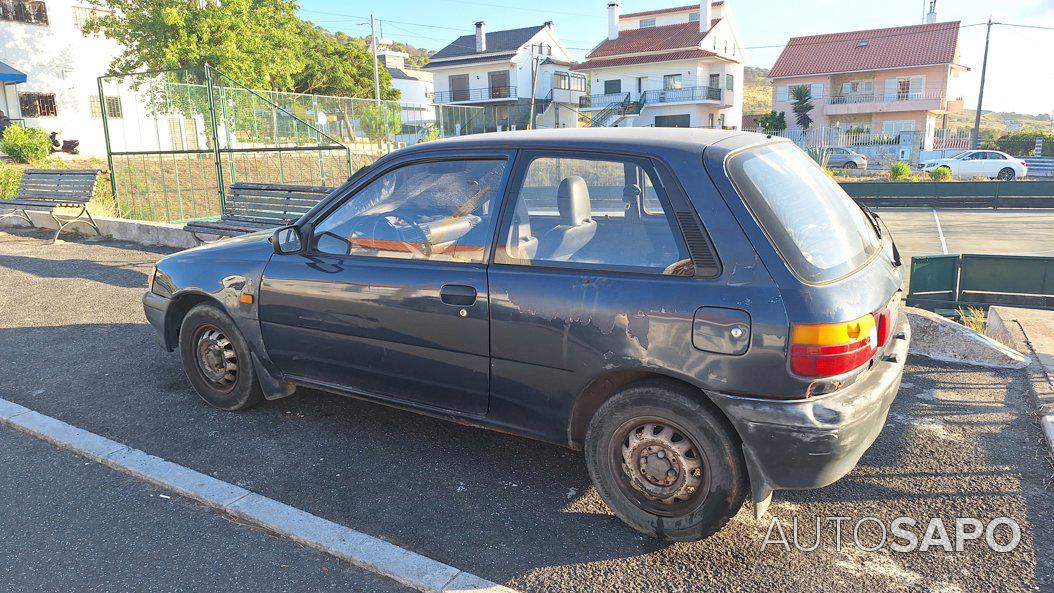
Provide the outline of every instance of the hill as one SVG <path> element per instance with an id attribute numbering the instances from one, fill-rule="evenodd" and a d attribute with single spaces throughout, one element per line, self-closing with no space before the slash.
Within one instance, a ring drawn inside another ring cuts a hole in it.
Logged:
<path id="1" fill-rule="evenodd" d="M 768 68 L 746 66 L 744 72 L 743 111 L 744 115 L 762 114 L 770 111 L 772 94 L 771 86 L 767 78 Z"/>

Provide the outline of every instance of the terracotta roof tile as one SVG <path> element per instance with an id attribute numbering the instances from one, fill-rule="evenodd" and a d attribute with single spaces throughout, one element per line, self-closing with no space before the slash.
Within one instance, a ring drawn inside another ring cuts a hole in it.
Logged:
<path id="1" fill-rule="evenodd" d="M 591 59 L 573 66 L 571 70 L 575 71 L 606 67 L 642 64 L 688 59 L 695 59 L 709 57 L 721 57 L 712 52 L 700 49 L 689 49 L 678 51 L 666 52 L 654 54 L 637 55 L 596 59 Z"/>
<path id="2" fill-rule="evenodd" d="M 699 31 L 698 23 L 690 22 L 670 25 L 632 29 L 620 31 L 618 38 L 613 40 L 607 39 L 587 55 L 588 59 L 644 52 L 678 49 L 697 48 L 707 33 Z M 720 19 L 716 19 L 711 22 L 711 29 L 718 23 Z"/>
<path id="3" fill-rule="evenodd" d="M 670 8 L 650 10 L 620 15 L 620 18 L 631 18 L 671 13 L 700 8 L 699 2 L 695 4 L 675 7 Z M 724 4 L 724 0 L 719 0 L 711 3 L 712 6 L 719 6 Z"/>
<path id="4" fill-rule="evenodd" d="M 770 78 L 868 70 L 938 64 L 955 63 L 959 26 L 957 21 L 890 28 L 798 37 L 791 38 L 768 74 Z M 860 47 L 860 43 L 865 41 L 867 46 Z"/>

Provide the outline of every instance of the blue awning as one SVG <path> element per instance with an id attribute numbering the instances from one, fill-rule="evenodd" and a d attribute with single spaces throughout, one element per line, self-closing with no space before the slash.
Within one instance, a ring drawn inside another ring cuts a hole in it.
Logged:
<path id="1" fill-rule="evenodd" d="M 5 83 L 14 83 L 14 84 L 27 82 L 27 75 L 3 62 L 0 62 L 0 82 Z"/>

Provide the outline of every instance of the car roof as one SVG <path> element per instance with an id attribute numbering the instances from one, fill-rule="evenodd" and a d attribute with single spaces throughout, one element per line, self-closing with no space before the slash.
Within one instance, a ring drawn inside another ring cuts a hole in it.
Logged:
<path id="1" fill-rule="evenodd" d="M 666 150 L 690 150 L 698 153 L 702 148 L 736 136 L 756 137 L 756 142 L 762 142 L 771 137 L 762 134 L 730 130 L 687 128 L 670 128 L 640 127 L 634 128 L 603 127 L 599 128 L 566 128 L 497 132 L 467 135 L 418 144 L 403 150 L 410 151 L 424 151 L 436 149 L 535 148 L 558 148 L 608 150 L 618 152 L 632 151 L 651 152 Z"/>

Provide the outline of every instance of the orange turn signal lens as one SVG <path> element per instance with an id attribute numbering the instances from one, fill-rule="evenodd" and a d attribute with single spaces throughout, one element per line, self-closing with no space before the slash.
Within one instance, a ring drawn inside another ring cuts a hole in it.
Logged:
<path id="1" fill-rule="evenodd" d="M 242 293 L 239 298 L 240 302 L 247 304 L 251 304 L 254 302 L 254 298 L 252 294 L 248 293 Z"/>
<path id="2" fill-rule="evenodd" d="M 877 351 L 879 338 L 878 333 L 879 329 L 874 315 L 868 314 L 851 321 L 827 324 L 793 324 L 791 330 L 790 362 L 792 371 L 799 376 L 812 377 L 828 377 L 842 374 L 863 366 Z"/>

